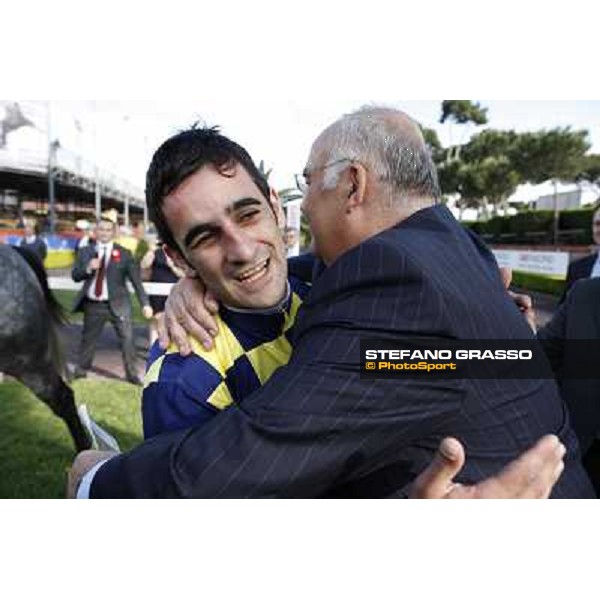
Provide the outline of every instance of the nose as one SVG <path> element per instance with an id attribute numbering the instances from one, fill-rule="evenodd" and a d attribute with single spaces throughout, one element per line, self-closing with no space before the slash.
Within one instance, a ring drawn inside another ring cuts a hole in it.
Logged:
<path id="1" fill-rule="evenodd" d="M 234 225 L 224 230 L 226 247 L 227 258 L 230 262 L 239 263 L 246 263 L 250 262 L 254 259 L 256 254 L 257 242 L 241 228 Z"/>

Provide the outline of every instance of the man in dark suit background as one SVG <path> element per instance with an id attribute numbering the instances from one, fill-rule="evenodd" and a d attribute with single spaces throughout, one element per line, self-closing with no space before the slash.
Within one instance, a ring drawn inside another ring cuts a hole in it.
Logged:
<path id="1" fill-rule="evenodd" d="M 577 280 L 593 277 L 600 277 L 600 262 L 597 248 L 592 254 L 583 258 L 574 261 L 569 265 L 566 279 L 565 288 L 561 301 L 563 303 L 567 293 Z M 594 212 L 592 222 L 592 235 L 596 248 L 600 247 L 600 208 Z"/>
<path id="2" fill-rule="evenodd" d="M 91 367 L 97 341 L 107 320 L 111 322 L 120 340 L 126 377 L 129 382 L 137 385 L 141 384 L 137 371 L 131 315 L 132 310 L 129 292 L 126 285 L 128 280 L 132 283 L 136 294 L 143 309 L 144 318 L 152 318 L 152 310 L 142 284 L 139 268 L 129 251 L 113 241 L 117 229 L 116 219 L 108 213 L 104 213 L 96 226 L 96 242 L 79 249 L 72 271 L 73 281 L 84 283 L 75 300 L 73 312 L 84 311 L 83 330 L 78 365 L 74 373 L 74 377 L 85 377 L 87 372 Z"/>
<path id="3" fill-rule="evenodd" d="M 337 121 L 315 141 L 305 173 L 307 188 L 303 205 L 316 241 L 316 250 L 326 264 L 300 314 L 291 363 L 277 371 L 264 387 L 240 406 L 234 406 L 200 429 L 155 438 L 132 452 L 113 458 L 92 473 L 91 496 L 238 496 L 387 496 L 397 494 L 429 463 L 441 438 L 452 432 L 466 445 L 468 460 L 461 479 L 467 484 L 493 474 L 545 433 L 558 433 L 567 447 L 564 473 L 554 490 L 558 497 L 589 497 L 594 493 L 577 459 L 577 446 L 556 388 L 551 381 L 454 381 L 366 380 L 359 378 L 359 340 L 377 332 L 400 340 L 423 336 L 440 339 L 531 338 L 531 332 L 505 294 L 492 253 L 460 227 L 445 208 L 434 205 L 439 192 L 435 170 L 419 129 L 406 115 L 389 109 L 365 109 Z M 241 223 L 218 227 L 201 221 L 178 225 L 174 235 L 178 249 L 191 265 L 202 256 L 201 236 L 209 232 L 208 250 L 223 240 L 241 256 L 255 256 Z M 147 199 L 158 217 L 176 223 L 179 202 L 194 202 L 193 195 L 184 199 L 189 170 L 176 181 L 154 187 L 161 192 Z M 234 191 L 245 194 L 238 201 L 258 201 L 258 191 L 238 180 L 242 176 L 234 163 L 225 175 Z M 75 481 L 92 465 L 74 469 Z"/>
<path id="4" fill-rule="evenodd" d="M 577 280 L 567 295 L 565 302 L 561 304 L 551 320 L 538 332 L 538 336 L 556 374 L 561 393 L 569 409 L 573 428 L 578 438 L 583 458 L 583 462 L 595 486 L 597 493 L 600 489 L 600 444 L 598 440 L 600 433 L 600 378 L 594 379 L 589 376 L 600 372 L 600 278 Z M 577 371 L 589 371 L 583 373 Z"/>
<path id="5" fill-rule="evenodd" d="M 18 241 L 18 246 L 33 252 L 43 265 L 44 261 L 47 256 L 47 246 L 45 241 L 40 236 L 39 226 L 37 222 L 28 218 L 24 220 L 24 236 Z"/>

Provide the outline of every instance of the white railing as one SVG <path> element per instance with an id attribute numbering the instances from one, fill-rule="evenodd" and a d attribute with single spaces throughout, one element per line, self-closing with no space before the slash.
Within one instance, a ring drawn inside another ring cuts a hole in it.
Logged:
<path id="1" fill-rule="evenodd" d="M 83 282 L 74 282 L 71 278 L 65 277 L 53 277 L 48 277 L 48 282 L 50 289 L 59 290 L 70 290 L 79 291 L 83 285 Z M 148 295 L 159 296 L 168 296 L 173 285 L 172 283 L 152 282 L 143 282 L 144 289 Z M 127 285 L 130 291 L 133 292 L 133 288 L 128 281 Z"/>

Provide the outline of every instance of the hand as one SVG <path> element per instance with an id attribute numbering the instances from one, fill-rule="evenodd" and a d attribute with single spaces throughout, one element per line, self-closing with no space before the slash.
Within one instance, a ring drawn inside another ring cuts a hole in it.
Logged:
<path id="1" fill-rule="evenodd" d="M 418 477 L 412 485 L 410 497 L 424 499 L 491 499 L 526 498 L 533 499 L 548 498 L 554 485 L 564 469 L 563 459 L 566 449 L 555 435 L 547 435 L 539 440 L 532 448 L 513 461 L 498 474 L 473 485 L 456 484 L 452 480 L 464 466 L 465 456 L 463 446 L 455 438 L 446 438 L 442 441 L 432 462 Z"/>
<path id="2" fill-rule="evenodd" d="M 507 267 L 500 267 L 500 272 L 503 283 L 506 290 L 509 295 L 523 315 L 533 332 L 536 333 L 536 317 L 531 296 L 524 294 L 518 294 L 508 289 L 512 280 L 512 270 Z"/>
<path id="3" fill-rule="evenodd" d="M 153 310 L 150 305 L 147 305 L 143 306 L 142 311 L 144 318 L 148 320 L 152 318 L 153 314 Z"/>
<path id="4" fill-rule="evenodd" d="M 112 457 L 118 453 L 114 452 L 93 450 L 86 450 L 77 455 L 68 474 L 66 497 L 72 499 L 76 498 L 78 488 L 82 479 L 88 471 L 98 463 Z"/>
<path id="5" fill-rule="evenodd" d="M 149 269 L 150 269 L 154 261 L 155 257 L 155 253 L 153 250 L 149 250 L 144 256 L 140 262 L 140 268 L 144 270 Z"/>
<path id="6" fill-rule="evenodd" d="M 87 269 L 89 271 L 94 271 L 99 269 L 100 267 L 100 259 L 96 257 L 96 258 L 91 259 L 88 264 Z"/>
<path id="7" fill-rule="evenodd" d="M 181 355 L 186 356 L 192 351 L 188 338 L 188 334 L 198 339 L 207 350 L 213 346 L 212 337 L 217 335 L 217 325 L 213 316 L 218 312 L 218 304 L 211 292 L 207 291 L 203 283 L 200 279 L 186 277 L 175 284 L 170 293 L 165 306 L 164 319 L 157 319 L 157 328 L 160 346 L 164 349 L 168 347 L 171 340 L 178 346 Z"/>

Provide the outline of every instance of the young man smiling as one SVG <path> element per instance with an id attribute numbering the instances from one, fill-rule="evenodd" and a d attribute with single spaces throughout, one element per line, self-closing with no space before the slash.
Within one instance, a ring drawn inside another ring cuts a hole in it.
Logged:
<path id="1" fill-rule="evenodd" d="M 192 355 L 182 358 L 177 348 L 171 345 L 164 353 L 156 343 L 150 353 L 142 403 L 144 434 L 148 437 L 201 424 L 234 402 L 240 402 L 264 383 L 278 367 L 286 363 L 291 353 L 289 335 L 299 307 L 310 287 L 294 277 L 288 277 L 284 242 L 281 231 L 284 221 L 279 203 L 245 150 L 213 129 L 195 129 L 178 134 L 165 142 L 156 153 L 147 174 L 147 196 L 150 213 L 172 259 L 189 275 L 200 277 L 221 303 L 218 325 L 221 332 L 212 350 L 206 350 L 196 339 L 191 339 Z"/>

